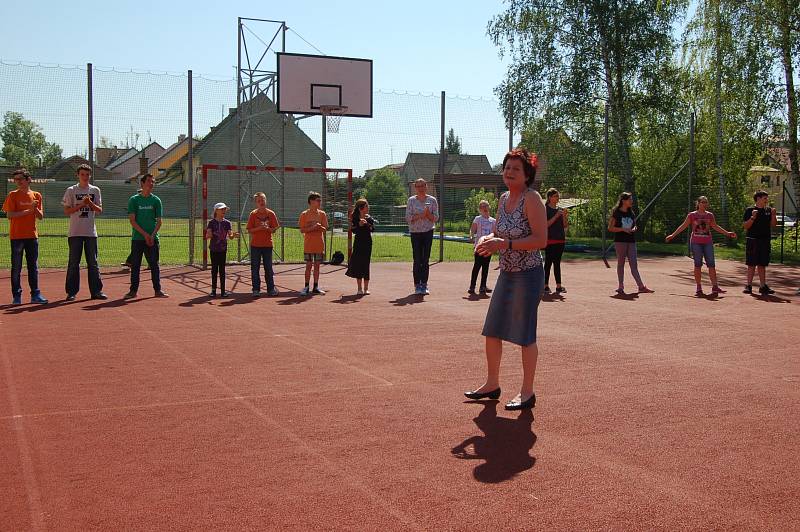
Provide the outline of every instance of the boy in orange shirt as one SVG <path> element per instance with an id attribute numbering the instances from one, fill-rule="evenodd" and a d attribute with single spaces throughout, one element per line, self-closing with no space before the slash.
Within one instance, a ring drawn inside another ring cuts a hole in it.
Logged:
<path id="1" fill-rule="evenodd" d="M 324 258 L 325 242 L 325 234 L 328 227 L 328 222 L 326 213 L 320 209 L 321 203 L 321 194 L 311 191 L 308 196 L 309 209 L 302 212 L 299 218 L 298 226 L 304 237 L 304 256 L 306 264 L 305 273 L 305 286 L 301 292 L 303 296 L 309 295 L 309 284 L 312 265 L 314 269 L 314 284 L 311 293 L 323 295 L 326 293 L 318 287 L 320 271 L 320 266 Z"/>
<path id="2" fill-rule="evenodd" d="M 273 248 L 272 234 L 279 229 L 280 224 L 274 211 L 266 207 L 266 195 L 261 191 L 252 196 L 258 208 L 250 212 L 247 225 L 247 230 L 250 235 L 250 247 L 252 290 L 253 296 L 260 296 L 261 290 L 260 266 L 263 262 L 267 287 L 268 296 L 277 296 L 279 292 L 274 283 L 274 275 L 272 262 Z"/>
<path id="3" fill-rule="evenodd" d="M 26 169 L 22 168 L 14 171 L 12 175 L 18 189 L 9 193 L 1 209 L 7 214 L 10 225 L 9 233 L 11 248 L 11 278 L 13 305 L 21 305 L 22 288 L 20 280 L 22 265 L 23 251 L 26 259 L 28 274 L 28 282 L 31 292 L 31 303 L 47 304 L 48 300 L 41 296 L 38 285 L 38 234 L 36 226 L 36 221 L 43 218 L 43 203 L 41 193 L 30 190 L 31 177 Z"/>

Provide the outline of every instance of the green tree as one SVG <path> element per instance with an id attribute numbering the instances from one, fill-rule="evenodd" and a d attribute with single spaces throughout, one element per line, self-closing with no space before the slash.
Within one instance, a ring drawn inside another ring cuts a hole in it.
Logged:
<path id="1" fill-rule="evenodd" d="M 465 217 L 468 223 L 471 223 L 475 216 L 479 214 L 478 206 L 481 201 L 484 200 L 488 201 L 490 208 L 490 214 L 496 217 L 496 215 L 498 204 L 498 199 L 493 191 L 487 191 L 483 188 L 477 189 L 479 190 L 472 189 L 468 198 L 464 201 L 465 211 Z"/>
<path id="2" fill-rule="evenodd" d="M 544 118 L 552 130 L 567 121 L 581 126 L 598 120 L 598 99 L 609 104 L 610 128 L 622 183 L 626 189 L 636 192 L 631 148 L 636 116 L 641 109 L 671 105 L 663 90 L 662 78 L 670 69 L 674 43 L 672 27 L 688 4 L 687 0 L 608 0 L 598 1 L 566 0 L 557 3 L 541 0 L 507 0 L 505 11 L 490 21 L 487 32 L 503 56 L 509 49 L 512 59 L 505 79 L 497 89 L 502 108 L 508 110 L 513 101 L 512 113 L 515 123 L 524 124 L 535 118 Z"/>
<path id="3" fill-rule="evenodd" d="M 3 145 L 0 155 L 8 164 L 17 165 L 33 168 L 40 165 L 51 166 L 62 158 L 62 150 L 57 144 L 47 142 L 41 128 L 35 123 L 27 119 L 20 113 L 9 111 L 4 114 L 2 129 L 0 127 L 0 139 Z"/>
<path id="4" fill-rule="evenodd" d="M 450 128 L 446 140 L 445 145 L 445 149 L 448 154 L 457 155 L 462 155 L 462 146 L 460 138 L 455 135 L 453 128 Z"/>
<path id="5" fill-rule="evenodd" d="M 795 0 L 750 0 L 748 4 L 753 14 L 753 25 L 761 29 L 773 53 L 774 67 L 783 72 L 782 86 L 787 118 L 790 166 L 789 170 L 793 178 L 796 193 L 800 196 L 800 155 L 798 143 L 798 94 L 794 82 L 796 74 L 795 63 L 800 55 L 800 4 Z"/>
<path id="6" fill-rule="evenodd" d="M 397 173 L 390 169 L 383 168 L 376 171 L 374 175 L 368 179 L 364 188 L 364 196 L 371 205 L 377 205 L 388 206 L 400 204 L 405 200 L 405 192 L 401 178 Z"/>

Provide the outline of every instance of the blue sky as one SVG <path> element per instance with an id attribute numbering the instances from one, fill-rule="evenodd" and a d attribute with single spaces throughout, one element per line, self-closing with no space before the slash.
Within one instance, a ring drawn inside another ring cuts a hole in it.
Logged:
<path id="1" fill-rule="evenodd" d="M 416 91 L 491 97 L 505 70 L 495 48 L 486 35 L 487 22 L 504 7 L 499 1 L 471 0 L 436 2 L 416 0 L 387 3 L 360 0 L 271 2 L 255 1 L 165 1 L 115 2 L 90 0 L 78 2 L 5 0 L 0 5 L 0 19 L 17 23 L 5 23 L 1 59 L 78 65 L 91 62 L 97 66 L 180 72 L 190 69 L 206 75 L 232 77 L 236 60 L 236 25 L 238 16 L 286 21 L 293 31 L 287 34 L 287 52 L 317 53 L 297 36 L 294 31 L 327 55 L 362 57 L 374 60 L 374 88 L 379 89 Z"/>
<path id="2" fill-rule="evenodd" d="M 474 0 L 455 2 L 425 2 L 418 0 L 389 4 L 352 0 L 333 2 L 294 1 L 281 3 L 248 1 L 142 2 L 25 2 L 9 0 L 0 3 L 0 19 L 19 23 L 5 25 L 0 61 L 83 66 L 90 61 L 98 70 L 95 75 L 95 139 L 104 136 L 120 146 L 130 130 L 168 147 L 185 128 L 185 77 L 117 74 L 106 69 L 182 73 L 190 69 L 206 78 L 231 80 L 235 77 L 237 16 L 285 21 L 289 27 L 285 51 L 373 59 L 375 119 L 345 118 L 340 136 L 329 138 L 330 166 L 351 167 L 359 174 L 365 169 L 403 161 L 409 151 L 433 152 L 439 143 L 439 93 L 446 90 L 448 101 L 448 128 L 453 126 L 467 153 L 487 155 L 492 164 L 502 158 L 508 144 L 504 121 L 493 93 L 506 69 L 485 32 L 489 20 L 503 9 L 503 3 Z M 85 72 L 65 69 L 0 65 L 4 94 L 0 94 L 0 113 L 14 109 L 40 124 L 48 139 L 62 146 L 65 156 L 86 152 L 85 97 L 81 91 Z M 198 81 L 195 85 L 195 133 L 203 135 L 235 104 L 235 86 Z M 321 135 L 319 119 L 302 120 L 301 127 L 319 144 Z M 278 26 L 246 23 L 261 38 L 269 41 Z"/>

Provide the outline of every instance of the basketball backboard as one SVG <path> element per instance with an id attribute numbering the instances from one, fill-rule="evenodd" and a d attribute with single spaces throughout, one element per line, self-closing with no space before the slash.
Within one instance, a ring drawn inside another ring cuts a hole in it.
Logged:
<path id="1" fill-rule="evenodd" d="M 322 114 L 319 107 L 328 105 L 348 107 L 343 116 L 353 117 L 372 117 L 372 60 L 364 59 L 288 53 L 277 53 L 277 64 L 278 84 L 277 107 L 279 113 L 317 115 Z"/>

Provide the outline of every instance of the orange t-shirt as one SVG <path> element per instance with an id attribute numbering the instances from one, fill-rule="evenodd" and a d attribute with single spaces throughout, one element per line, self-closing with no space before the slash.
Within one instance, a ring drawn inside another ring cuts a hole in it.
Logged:
<path id="1" fill-rule="evenodd" d="M 6 213 L 23 211 L 29 209 L 32 205 L 34 200 L 38 200 L 40 208 L 43 212 L 43 206 L 42 195 L 38 192 L 30 190 L 26 193 L 16 190 L 9 193 L 1 209 Z M 9 219 L 10 225 L 9 236 L 11 240 L 22 239 L 38 238 L 38 234 L 36 226 L 36 216 L 34 212 L 26 215 Z"/>
<path id="2" fill-rule="evenodd" d="M 302 212 L 299 219 L 298 225 L 301 229 L 306 225 L 312 222 L 318 222 L 324 227 L 323 231 L 304 232 L 304 253 L 311 253 L 320 254 L 324 253 L 325 245 L 325 230 L 327 230 L 328 224 L 327 216 L 325 212 L 321 210 L 317 210 L 316 214 L 313 214 L 308 210 Z"/>
<path id="3" fill-rule="evenodd" d="M 276 214 L 271 209 L 266 209 L 266 214 L 259 214 L 257 208 L 250 213 L 247 225 L 247 229 L 252 229 L 266 223 L 268 227 L 274 228 L 278 226 L 278 222 Z M 250 245 L 253 247 L 273 247 L 272 233 L 268 231 L 260 231 L 250 234 Z"/>

